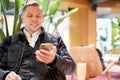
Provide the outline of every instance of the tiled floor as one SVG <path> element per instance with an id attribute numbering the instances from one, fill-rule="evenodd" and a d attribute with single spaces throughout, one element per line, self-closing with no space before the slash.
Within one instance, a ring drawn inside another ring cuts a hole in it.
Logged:
<path id="1" fill-rule="evenodd" d="M 118 61 L 119 57 L 120 57 L 120 53 L 118 54 L 114 53 L 116 54 L 105 54 L 103 57 L 105 62 L 110 61 L 108 60 Z M 120 72 L 120 65 L 113 65 L 111 69 L 108 71 L 115 72 Z"/>

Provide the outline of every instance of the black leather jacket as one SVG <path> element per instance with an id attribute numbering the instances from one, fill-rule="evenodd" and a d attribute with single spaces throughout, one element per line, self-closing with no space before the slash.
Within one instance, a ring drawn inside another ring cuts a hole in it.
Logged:
<path id="1" fill-rule="evenodd" d="M 38 75 L 42 76 L 41 79 L 39 76 L 39 79 L 24 79 L 27 80 L 66 80 L 65 77 L 66 73 L 68 76 L 68 74 L 72 74 L 74 72 L 75 68 L 75 64 L 73 60 L 69 54 L 69 52 L 68 52 L 64 43 L 60 36 L 53 35 L 49 33 L 45 32 L 44 28 L 42 27 L 41 26 L 41 31 L 42 31 L 39 37 L 40 39 L 40 43 L 37 45 L 41 45 L 39 44 L 48 42 L 51 43 L 57 47 L 57 54 L 55 59 L 52 63 L 48 64 L 41 63 L 42 65 L 46 65 L 44 66 L 40 66 L 40 69 L 45 71 L 39 72 L 38 73 L 46 73 L 46 75 L 42 75 L 40 74 Z M 19 33 L 16 35 L 10 36 L 6 38 L 0 47 L 0 80 L 4 80 L 6 75 L 11 71 L 16 71 L 14 72 L 19 73 L 20 69 L 21 69 L 21 65 L 23 62 L 23 58 L 25 49 L 26 49 L 25 47 L 27 39 L 26 38 L 23 32 L 23 29 L 21 29 Z M 40 62 L 37 64 L 36 65 L 38 66 Z M 37 72 L 37 70 L 35 71 Z M 46 79 L 45 77 L 47 77 Z M 44 70 L 45 69 L 47 70 Z M 44 78 L 42 78 L 43 77 L 44 77 Z"/>

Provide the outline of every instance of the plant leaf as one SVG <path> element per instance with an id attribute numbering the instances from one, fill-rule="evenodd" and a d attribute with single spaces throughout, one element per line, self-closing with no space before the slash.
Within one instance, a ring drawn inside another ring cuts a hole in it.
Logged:
<path id="1" fill-rule="evenodd" d="M 5 35 L 2 29 L 0 29 L 0 46 L 1 44 L 5 38 Z"/>
<path id="2" fill-rule="evenodd" d="M 5 21 L 6 26 L 5 24 L 6 28 L 6 36 L 9 36 L 8 25 L 6 15 L 5 10 L 6 12 L 6 8 L 4 4 L 6 2 L 2 2 L 5 0 L 0 0 L 1 6 L 3 13 Z"/>
<path id="3" fill-rule="evenodd" d="M 58 9 L 58 8 L 62 2 L 62 0 L 57 0 L 52 4 L 50 5 L 49 14 L 48 12 L 49 16 L 49 17 L 53 16 L 53 15 Z"/>
<path id="4" fill-rule="evenodd" d="M 120 17 L 117 17 L 118 26 L 120 27 Z M 120 28 L 119 27 L 119 29 L 120 29 Z"/>
<path id="5" fill-rule="evenodd" d="M 59 18 L 55 24 L 54 23 L 55 29 L 53 30 L 53 34 L 59 24 L 67 17 L 71 15 L 73 13 L 79 10 L 77 9 L 79 8 L 74 8 L 70 10 L 68 10 L 68 12 L 66 14 Z"/>
<path id="6" fill-rule="evenodd" d="M 22 0 L 15 0 L 15 6 L 14 4 L 15 10 L 14 21 L 13 30 L 13 34 L 16 34 L 17 33 L 16 30 L 17 23 L 19 23 L 19 17 L 20 19 L 19 14 L 19 9 L 21 8 L 22 4 Z"/>
<path id="7" fill-rule="evenodd" d="M 16 26 L 14 34 L 17 34 L 19 32 L 21 25 L 22 21 L 19 17 L 19 20 Z"/>
<path id="8" fill-rule="evenodd" d="M 24 0 L 18 0 L 17 5 L 18 5 L 18 9 L 19 11 L 22 5 L 23 1 Z"/>
<path id="9" fill-rule="evenodd" d="M 60 18 L 55 26 L 58 26 L 65 18 L 69 16 L 73 13 L 78 11 L 78 8 L 74 8 L 70 10 L 64 15 L 62 16 L 64 17 Z"/>
<path id="10" fill-rule="evenodd" d="M 49 8 L 50 0 L 36 0 L 40 5 L 42 7 L 43 11 L 43 15 L 46 16 Z"/>
<path id="11" fill-rule="evenodd" d="M 76 8 L 73 8 L 71 9 L 67 8 L 69 9 L 67 13 L 68 14 L 63 15 L 66 17 L 70 16 L 71 14 L 78 11 L 80 9 Z"/>
<path id="12" fill-rule="evenodd" d="M 1 4 L 4 5 L 4 9 L 5 11 L 9 9 L 10 5 L 10 0 L 0 0 Z M 1 1 L 2 1 L 2 2 L 1 3 Z"/>

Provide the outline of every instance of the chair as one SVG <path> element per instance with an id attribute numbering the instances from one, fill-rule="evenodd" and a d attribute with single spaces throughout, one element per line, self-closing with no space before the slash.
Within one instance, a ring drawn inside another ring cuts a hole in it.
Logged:
<path id="1" fill-rule="evenodd" d="M 83 47 L 85 46 L 80 47 L 82 46 L 74 46 L 76 47 L 71 47 L 69 51 L 70 51 L 70 54 L 74 61 L 75 61 L 76 65 L 76 70 L 74 74 L 72 76 L 72 80 L 73 80 L 74 75 L 77 75 L 78 80 L 89 80 L 89 78 L 101 75 L 102 74 L 106 74 L 108 79 L 109 80 L 110 80 L 110 76 L 108 71 L 112 66 L 114 63 L 114 62 L 109 63 L 104 71 L 103 70 L 102 64 L 99 57 L 97 52 L 95 48 L 85 47 L 87 46 Z"/>

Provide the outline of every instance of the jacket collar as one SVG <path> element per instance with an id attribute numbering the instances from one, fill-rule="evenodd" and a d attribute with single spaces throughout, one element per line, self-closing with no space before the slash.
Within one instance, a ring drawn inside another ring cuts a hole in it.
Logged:
<path id="1" fill-rule="evenodd" d="M 25 41 L 26 39 L 24 32 L 23 33 L 24 27 L 20 29 L 19 33 L 18 33 L 22 41 Z M 41 26 L 41 34 L 39 35 L 43 35 L 45 33 L 45 29 Z"/>

